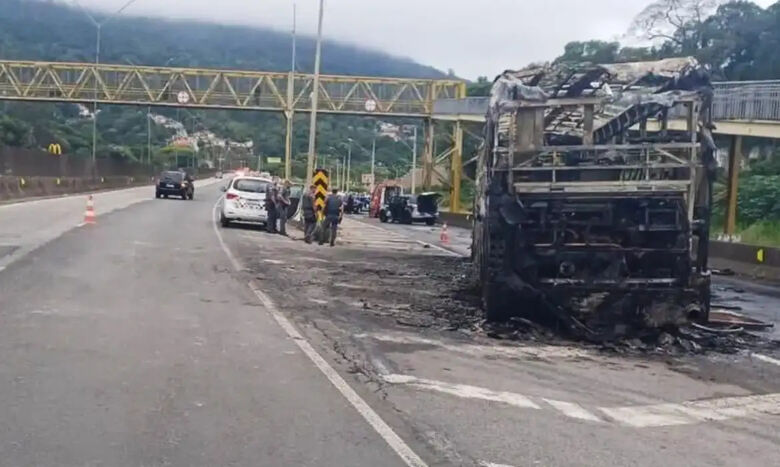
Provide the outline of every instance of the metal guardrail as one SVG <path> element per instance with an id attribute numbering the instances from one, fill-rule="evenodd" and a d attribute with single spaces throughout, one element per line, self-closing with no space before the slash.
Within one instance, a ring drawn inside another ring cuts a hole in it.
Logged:
<path id="1" fill-rule="evenodd" d="M 479 115 L 484 116 L 487 112 L 489 97 L 467 97 L 462 99 L 438 99 L 434 101 L 433 112 L 436 115 Z"/>
<path id="2" fill-rule="evenodd" d="M 754 81 L 750 82 L 727 82 L 715 83 L 714 90 L 713 106 L 712 111 L 714 120 L 751 120 L 780 121 L 780 81 Z"/>
<path id="3" fill-rule="evenodd" d="M 713 120 L 749 120 L 780 121 L 780 80 L 770 81 L 721 82 L 714 83 L 713 114 Z M 487 110 L 489 98 L 485 97 L 469 97 L 464 99 L 439 99 L 434 102 L 434 115 L 484 115 Z"/>

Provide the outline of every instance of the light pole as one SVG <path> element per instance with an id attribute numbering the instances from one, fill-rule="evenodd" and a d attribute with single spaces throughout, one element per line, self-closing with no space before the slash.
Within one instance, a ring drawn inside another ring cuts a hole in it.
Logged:
<path id="1" fill-rule="evenodd" d="M 349 141 L 347 158 L 346 177 L 346 182 L 345 191 L 348 192 L 351 186 L 351 165 L 352 143 L 353 141 L 351 137 L 347 140 Z"/>
<path id="2" fill-rule="evenodd" d="M 306 186 L 310 185 L 313 177 L 313 171 L 314 155 L 316 144 L 316 124 L 319 87 L 321 52 L 324 0 L 319 0 L 318 32 L 315 57 L 314 73 L 312 91 L 310 123 L 306 182 Z"/>
<path id="3" fill-rule="evenodd" d="M 417 125 L 405 125 L 403 130 L 407 130 L 410 126 L 413 132 L 412 137 L 413 138 L 412 145 L 410 148 L 412 152 L 411 181 L 411 194 L 415 194 L 416 190 L 416 166 L 417 144 Z M 409 147 L 408 143 L 402 139 L 399 140 L 408 147 Z"/>
<path id="4" fill-rule="evenodd" d="M 416 124 L 413 128 L 413 135 L 412 160 L 411 183 L 411 193 L 415 195 L 416 189 L 416 166 L 417 144 L 417 127 Z"/>
<path id="5" fill-rule="evenodd" d="M 345 190 L 346 182 L 347 156 L 343 156 L 341 170 L 342 170 L 341 181 L 340 190 L 341 188 L 344 192 Z"/>
<path id="6" fill-rule="evenodd" d="M 296 3 L 293 1 L 292 45 L 291 62 L 291 69 L 288 77 L 287 90 L 287 108 L 285 113 L 286 119 L 285 150 L 285 179 L 289 180 L 291 177 L 291 170 L 293 126 L 294 114 L 293 109 L 294 77 L 296 66 Z"/>
<path id="7" fill-rule="evenodd" d="M 100 61 L 100 48 L 102 27 L 120 14 L 136 0 L 128 0 L 124 5 L 109 16 L 103 19 L 100 23 L 77 1 L 75 3 L 96 27 L 96 42 L 95 65 L 99 65 Z M 98 107 L 97 99 L 98 97 L 98 82 L 95 78 L 94 98 L 93 103 L 93 118 L 92 141 L 92 164 L 93 176 L 96 169 L 96 142 Z"/>
<path id="8" fill-rule="evenodd" d="M 371 162 L 371 174 L 370 189 L 369 193 L 373 193 L 375 184 L 375 166 L 376 144 L 376 134 L 375 132 L 372 143 Z"/>
<path id="9" fill-rule="evenodd" d="M 148 163 L 151 167 L 152 164 L 151 145 L 151 106 L 148 106 L 147 111 L 147 151 Z"/>

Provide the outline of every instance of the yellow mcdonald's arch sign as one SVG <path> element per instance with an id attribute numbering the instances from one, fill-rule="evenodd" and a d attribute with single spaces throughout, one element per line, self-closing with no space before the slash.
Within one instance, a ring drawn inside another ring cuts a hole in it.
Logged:
<path id="1" fill-rule="evenodd" d="M 59 155 L 63 154 L 62 153 L 62 149 L 60 144 L 56 143 L 51 143 L 48 147 L 48 152 L 52 154 Z"/>

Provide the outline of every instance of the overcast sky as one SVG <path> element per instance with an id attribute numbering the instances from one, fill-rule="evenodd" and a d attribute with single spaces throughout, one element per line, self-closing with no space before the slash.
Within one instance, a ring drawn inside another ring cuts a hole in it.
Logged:
<path id="1" fill-rule="evenodd" d="M 569 41 L 593 39 L 614 40 L 624 34 L 632 19 L 650 0 L 325 0 L 324 31 L 325 38 L 360 44 L 396 55 L 404 56 L 445 71 L 451 68 L 461 77 L 473 79 L 480 75 L 493 76 L 507 68 L 519 68 L 531 62 L 551 60 L 561 53 L 564 45 Z M 292 0 L 136 0 L 123 14 L 198 19 L 221 23 L 268 26 L 288 31 L 292 24 Z M 295 0 L 298 13 L 298 30 L 305 34 L 316 34 L 318 0 Z M 85 6 L 106 10 L 117 9 L 128 0 L 78 0 Z M 755 0 L 764 7 L 777 0 Z M 76 0 L 62 0 L 71 3 Z"/>

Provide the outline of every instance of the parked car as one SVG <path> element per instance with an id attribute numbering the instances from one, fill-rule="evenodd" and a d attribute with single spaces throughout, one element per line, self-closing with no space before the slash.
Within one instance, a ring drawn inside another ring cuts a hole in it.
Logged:
<path id="1" fill-rule="evenodd" d="M 189 175 L 182 171 L 164 171 L 160 174 L 156 188 L 156 198 L 175 196 L 192 200 L 194 197 L 194 179 Z"/>
<path id="2" fill-rule="evenodd" d="M 272 181 L 266 178 L 245 176 L 237 176 L 228 182 L 226 186 L 222 188 L 225 194 L 221 202 L 220 221 L 222 226 L 226 227 L 232 222 L 258 223 L 267 224 L 268 216 L 265 205 L 266 195 L 271 185 Z"/>
<path id="3" fill-rule="evenodd" d="M 423 193 L 418 195 L 397 195 L 390 198 L 385 206 L 383 206 L 379 213 L 379 218 L 381 222 L 397 222 L 407 224 L 411 224 L 414 222 L 424 222 L 428 225 L 434 225 L 438 216 L 438 203 L 441 195 L 437 193 Z"/>

